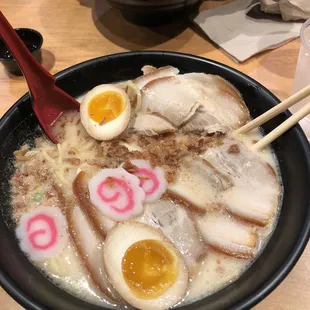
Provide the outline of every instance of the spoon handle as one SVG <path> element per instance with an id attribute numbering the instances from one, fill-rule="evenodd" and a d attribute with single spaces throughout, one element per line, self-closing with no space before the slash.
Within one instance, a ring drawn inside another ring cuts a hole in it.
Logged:
<path id="1" fill-rule="evenodd" d="M 55 78 L 47 71 L 42 67 L 32 55 L 28 49 L 0 10 L 0 35 L 7 46 L 12 53 L 15 59 L 19 65 L 25 77 L 32 96 L 34 100 L 39 100 L 43 98 L 45 93 L 44 89 L 55 84 Z"/>

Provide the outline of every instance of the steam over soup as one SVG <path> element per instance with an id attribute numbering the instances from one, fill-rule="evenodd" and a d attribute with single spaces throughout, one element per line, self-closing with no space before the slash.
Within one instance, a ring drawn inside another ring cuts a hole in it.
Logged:
<path id="1" fill-rule="evenodd" d="M 157 69 L 147 65 L 142 69 L 144 74 L 134 80 L 111 85 L 99 85 L 83 97 L 80 111 L 63 114 L 52 129 L 60 144 L 54 145 L 43 137 L 36 139 L 34 148 L 25 145 L 15 152 L 15 172 L 11 180 L 13 217 L 16 222 L 16 234 L 21 248 L 33 263 L 58 285 L 77 297 L 98 305 L 124 308 L 130 305 L 140 309 L 166 309 L 177 305 L 190 303 L 211 294 L 237 279 L 261 252 L 274 228 L 278 214 L 281 191 L 280 177 L 275 158 L 269 148 L 257 154 L 251 150 L 251 145 L 262 136 L 258 130 L 244 136 L 236 136 L 233 131 L 249 121 L 249 112 L 239 92 L 222 77 L 200 73 L 179 74 L 179 70 L 170 66 Z"/>

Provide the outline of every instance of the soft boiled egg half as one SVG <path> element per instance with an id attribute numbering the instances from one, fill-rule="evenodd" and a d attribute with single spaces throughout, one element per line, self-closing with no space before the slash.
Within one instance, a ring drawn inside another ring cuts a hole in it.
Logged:
<path id="1" fill-rule="evenodd" d="M 130 101 L 125 91 L 120 88 L 110 84 L 104 84 L 96 87 L 87 93 L 83 99 L 80 108 L 80 113 L 81 121 L 88 134 L 95 139 L 102 141 L 112 140 L 122 134 L 127 127 L 130 119 L 131 109 Z"/>
<path id="2" fill-rule="evenodd" d="M 188 270 L 181 255 L 178 251 L 165 237 L 161 232 L 145 224 L 134 222 L 124 222 L 116 225 L 108 234 L 104 248 L 104 261 L 107 273 L 112 283 L 123 299 L 133 306 L 139 309 L 158 310 L 170 308 L 182 300 L 186 292 L 188 284 Z"/>

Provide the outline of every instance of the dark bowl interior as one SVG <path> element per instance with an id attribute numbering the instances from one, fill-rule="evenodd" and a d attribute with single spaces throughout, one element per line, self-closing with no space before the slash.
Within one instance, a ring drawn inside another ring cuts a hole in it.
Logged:
<path id="1" fill-rule="evenodd" d="M 254 263 L 239 279 L 220 291 L 204 299 L 182 308 L 184 309 L 248 309 L 267 295 L 280 283 L 292 268 L 304 249 L 309 238 L 310 224 L 310 210 L 309 206 L 310 196 L 310 157 L 308 141 L 299 126 L 295 126 L 277 140 L 273 145 L 281 170 L 284 186 L 283 206 L 277 227 L 264 251 Z M 41 133 L 37 120 L 32 111 L 29 95 L 25 95 L 7 112 L 0 122 L 0 168 L 1 182 L 0 193 L 1 197 L 0 246 L 0 283 L 9 294 L 28 309 L 55 309 L 59 310 L 102 309 L 97 306 L 89 304 L 70 295 L 51 283 L 31 264 L 18 247 L 13 231 L 8 228 L 9 218 L 6 211 L 10 208 L 8 180 L 12 173 L 9 162 L 13 152 L 26 141 L 32 141 L 35 136 Z M 231 82 L 241 92 L 253 118 L 274 106 L 279 100 L 261 85 L 238 71 L 213 61 L 189 55 L 164 52 L 134 52 L 107 56 L 88 61 L 65 70 L 57 75 L 57 85 L 73 96 L 78 96 L 99 84 L 131 79 L 141 74 L 140 68 L 147 63 L 156 67 L 170 65 L 178 67 L 182 73 L 191 72 L 202 72 L 220 75 Z M 273 119 L 263 127 L 267 133 L 286 119 L 291 113 L 286 112 Z"/>
<path id="2" fill-rule="evenodd" d="M 41 62 L 41 47 L 43 43 L 43 38 L 41 34 L 37 31 L 33 29 L 27 28 L 16 28 L 15 30 L 16 32 L 22 40 L 29 50 L 38 61 Z M 15 74 L 22 74 L 22 73 L 16 61 L 10 51 L 0 37 L 0 61 L 8 72 Z"/>

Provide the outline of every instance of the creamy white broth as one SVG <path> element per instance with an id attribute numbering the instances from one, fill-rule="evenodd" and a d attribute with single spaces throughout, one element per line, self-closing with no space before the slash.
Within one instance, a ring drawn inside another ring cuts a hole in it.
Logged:
<path id="1" fill-rule="evenodd" d="M 94 286 L 91 282 L 85 267 L 81 264 L 81 260 L 71 243 L 59 254 L 59 255 L 47 260 L 42 261 L 36 264 L 47 276 L 49 278 L 56 284 L 73 295 L 80 298 L 97 305 L 103 305 L 105 304 L 110 305 L 101 294 L 100 290 Z"/>
<path id="2" fill-rule="evenodd" d="M 246 134 L 233 134 L 232 136 L 236 139 L 243 143 L 248 147 L 246 148 L 251 148 L 255 141 L 258 141 L 263 137 L 261 132 L 260 129 L 256 128 Z M 271 165 L 278 174 L 279 170 L 277 162 L 275 158 L 275 154 L 272 151 L 270 146 L 268 146 L 264 149 L 259 151 L 253 151 L 262 161 L 267 163 Z"/>
<path id="3" fill-rule="evenodd" d="M 279 212 L 281 201 L 280 197 L 277 211 L 266 226 L 262 227 L 253 225 L 258 236 L 254 258 L 249 259 L 239 258 L 220 252 L 209 245 L 205 245 L 205 254 L 200 257 L 197 262 L 190 270 L 190 279 L 187 292 L 181 302 L 175 306 L 187 304 L 205 297 L 219 290 L 237 279 L 256 259 L 267 243 L 275 227 Z M 72 183 L 78 173 L 84 169 L 92 169 L 94 164 L 87 162 L 91 159 L 96 159 L 100 153 L 99 143 L 83 132 L 81 137 L 76 134 L 83 129 L 81 124 L 76 125 L 79 116 L 74 112 L 67 117 L 74 122 L 66 128 L 65 140 L 57 147 L 42 139 L 37 142 L 37 147 L 33 150 L 37 157 L 48 154 L 50 162 L 49 167 L 67 195 L 72 195 Z M 57 256 L 35 263 L 52 281 L 71 294 L 94 304 L 110 307 L 127 307 L 123 304 L 119 304 L 107 299 L 94 282 L 82 259 L 71 241 Z M 276 157 L 268 147 L 265 151 L 255 153 L 263 163 L 270 165 L 276 174 L 281 185 L 281 178 Z M 246 135 L 238 136 L 232 135 L 233 138 L 242 143 L 248 148 L 252 146 L 254 141 L 261 139 L 262 133 L 257 129 Z M 34 184 L 27 195 L 18 195 L 13 198 L 13 204 L 23 203 L 28 205 L 23 212 L 28 212 L 36 207 L 37 203 L 29 203 L 29 198 L 38 184 Z M 184 188 L 189 196 L 201 196 L 204 201 L 213 196 L 219 201 L 225 203 L 220 195 L 215 193 L 212 187 L 209 192 L 202 193 L 200 187 L 189 190 Z M 81 162 L 77 166 L 66 163 L 70 148 L 75 148 L 80 151 L 78 157 Z M 130 151 L 141 151 L 142 147 L 133 141 L 119 141 L 124 146 Z M 61 206 L 60 202 L 50 197 L 44 197 L 40 204 L 48 206 Z M 188 216 L 193 220 L 198 215 L 192 210 L 187 209 Z M 22 214 L 22 211 L 15 208 L 14 213 L 17 222 Z M 61 121 L 55 128 L 56 132 L 62 132 Z M 47 182 L 45 186 L 46 191 L 52 188 L 52 183 Z M 79 96 L 78 101 L 82 101 L 83 96 Z"/>

